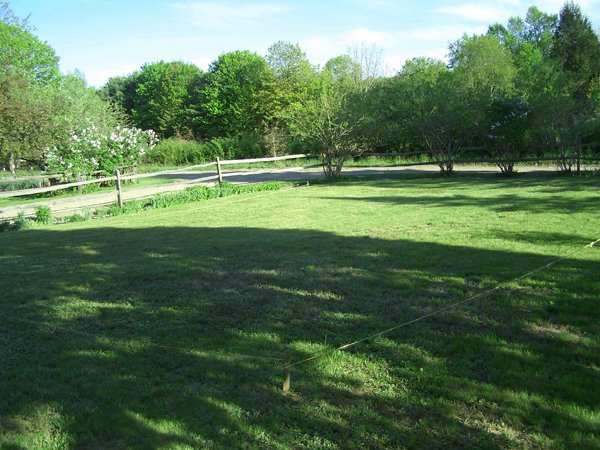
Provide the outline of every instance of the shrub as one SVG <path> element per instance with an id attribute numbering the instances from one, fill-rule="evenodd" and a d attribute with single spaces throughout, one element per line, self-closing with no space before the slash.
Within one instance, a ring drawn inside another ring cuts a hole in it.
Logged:
<path id="1" fill-rule="evenodd" d="M 153 148 L 149 150 L 145 159 L 149 163 L 154 163 L 166 165 L 177 165 L 201 163 L 211 158 L 207 153 L 206 145 L 195 141 L 186 140 L 179 138 L 169 138 L 162 141 Z"/>
<path id="2" fill-rule="evenodd" d="M 268 152 L 264 139 L 259 134 L 245 134 L 240 136 L 215 138 L 206 144 L 211 148 L 210 154 L 223 158 L 228 159 L 256 158 L 265 156 Z"/>
<path id="3" fill-rule="evenodd" d="M 112 174 L 116 168 L 136 164 L 140 158 L 144 156 L 148 150 L 155 146 L 157 141 L 156 134 L 151 130 L 143 131 L 137 128 L 129 128 L 118 126 L 109 132 L 101 130 L 92 124 L 72 132 L 66 145 L 61 146 L 46 150 L 46 161 L 50 170 L 70 176 L 75 176 L 79 174 L 87 174 L 97 171 L 102 171 L 106 174 Z"/>
<path id="4" fill-rule="evenodd" d="M 22 210 L 21 212 L 19 212 L 12 226 L 13 230 L 22 230 L 30 228 L 32 224 L 32 221 L 28 218 L 27 218 L 25 214 Z"/>
<path id="5" fill-rule="evenodd" d="M 154 163 L 170 165 L 200 164 L 206 162 L 213 161 L 218 157 L 224 159 L 237 159 L 263 157 L 268 151 L 263 138 L 257 134 L 245 134 L 240 136 L 214 138 L 206 142 L 191 141 L 178 138 L 170 138 L 162 141 L 152 149 L 148 151 L 145 161 L 149 163 Z"/>
<path id="6" fill-rule="evenodd" d="M 48 225 L 52 223 L 52 214 L 51 209 L 47 206 L 39 206 L 35 208 L 35 221 L 44 225 Z"/>
<path id="7" fill-rule="evenodd" d="M 13 181 L 6 181 L 2 180 L 0 184 L 0 191 L 10 191 L 28 189 L 51 186 L 48 179 L 33 180 L 20 180 L 16 179 Z"/>
<path id="8" fill-rule="evenodd" d="M 63 219 L 65 222 L 74 223 L 82 222 L 86 221 L 86 218 L 80 214 L 74 214 L 72 215 L 67 217 Z"/>

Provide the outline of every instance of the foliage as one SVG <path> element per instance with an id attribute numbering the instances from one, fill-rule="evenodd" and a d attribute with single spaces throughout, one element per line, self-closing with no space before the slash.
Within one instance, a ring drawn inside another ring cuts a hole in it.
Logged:
<path id="1" fill-rule="evenodd" d="M 0 181 L 0 191 L 13 191 L 17 190 L 38 188 L 42 187 L 46 187 L 50 185 L 49 181 L 47 179 L 29 180 L 10 179 Z"/>
<path id="2" fill-rule="evenodd" d="M 196 65 L 179 62 L 160 62 L 143 65 L 141 69 L 135 78 L 135 94 L 133 103 L 132 116 L 135 124 L 142 129 L 153 129 L 162 137 L 169 137 L 177 135 L 189 136 L 192 131 L 192 99 L 194 87 L 201 83 L 202 73 Z M 122 86 L 123 90 L 128 88 L 126 79 Z M 125 96 L 123 92 L 121 101 L 125 102 Z"/>
<path id="3" fill-rule="evenodd" d="M 0 18 L 0 68 L 3 72 L 8 69 L 32 80 L 46 84 L 56 79 L 60 74 L 58 65 L 59 59 L 52 48 L 47 44 L 39 40 L 33 33 L 26 21 L 19 21 L 5 3 L 1 3 L 2 13 Z"/>
<path id="4" fill-rule="evenodd" d="M 502 44 L 514 54 L 518 54 L 523 45 L 527 44 L 539 49 L 543 56 L 549 56 L 553 45 L 553 36 L 558 23 L 558 16 L 544 13 L 534 6 L 528 9 L 525 20 L 518 17 L 511 17 L 506 27 L 498 23 L 490 26 L 487 34 L 492 35 L 498 38 Z"/>
<path id="5" fill-rule="evenodd" d="M 53 123 L 55 117 L 52 102 L 52 98 L 45 87 L 33 81 L 29 77 L 22 75 L 10 69 L 2 70 L 0 67 L 0 158 L 8 161 L 12 172 L 17 166 L 20 158 L 37 159 L 41 156 L 39 148 L 52 139 Z"/>
<path id="6" fill-rule="evenodd" d="M 133 120 L 133 111 L 135 106 L 136 96 L 136 90 L 138 82 L 138 78 L 139 72 L 135 72 L 131 74 L 123 76 L 111 77 L 103 87 L 98 92 L 99 96 L 104 100 L 110 102 L 115 105 L 125 114 Z"/>
<path id="7" fill-rule="evenodd" d="M 32 221 L 28 218 L 26 217 L 25 213 L 22 211 L 18 213 L 18 214 L 11 226 L 11 229 L 13 229 L 17 231 L 21 230 L 25 230 L 31 228 L 32 226 Z"/>
<path id="8" fill-rule="evenodd" d="M 88 88 L 86 82 L 80 74 L 61 75 L 58 69 L 58 58 L 50 46 L 38 40 L 26 21 L 19 21 L 4 2 L 1 9 L 0 34 L 0 125 L 0 159 L 7 160 L 12 171 L 24 160 L 42 169 L 46 168 L 44 148 L 66 147 L 72 134 L 87 126 L 90 121 L 97 127 L 107 129 L 116 125 L 122 118 L 105 102 L 98 97 L 93 89 Z"/>
<path id="9" fill-rule="evenodd" d="M 70 175 L 89 174 L 100 171 L 107 175 L 113 173 L 116 168 L 135 165 L 146 153 L 149 149 L 155 146 L 157 139 L 155 133 L 151 130 L 143 131 L 137 128 L 129 128 L 118 126 L 111 132 L 104 132 L 91 123 L 87 127 L 76 130 L 71 133 L 68 144 L 64 146 L 47 149 L 46 158 L 50 171 Z"/>
<path id="10" fill-rule="evenodd" d="M 327 178 L 335 179 L 339 177 L 345 161 L 353 155 L 361 152 L 354 132 L 363 119 L 362 112 L 349 108 L 349 100 L 352 92 L 347 85 L 339 80 L 334 79 L 330 72 L 326 70 L 320 74 L 318 83 L 307 98 L 291 105 L 288 110 L 287 120 L 292 133 L 314 145 L 321 157 L 324 172 Z"/>
<path id="11" fill-rule="evenodd" d="M 255 53 L 247 51 L 235 51 L 220 55 L 218 59 L 211 64 L 203 88 L 199 94 L 200 98 L 200 114 L 193 120 L 208 137 L 222 137 L 256 133 L 260 131 L 268 115 L 272 94 L 270 90 L 272 75 L 265 59 Z"/>
<path id="12" fill-rule="evenodd" d="M 41 224 L 46 225 L 50 225 L 53 220 L 52 212 L 49 206 L 39 206 L 35 208 L 35 221 Z"/>
<path id="13" fill-rule="evenodd" d="M 489 136 L 493 152 L 493 156 L 498 166 L 503 174 L 509 175 L 514 173 L 515 165 L 516 161 L 520 158 L 524 151 L 531 143 L 531 138 L 529 131 L 531 112 L 527 104 L 515 98 L 502 98 L 495 101 L 491 108 L 490 115 L 494 122 L 491 126 Z"/>
<path id="14" fill-rule="evenodd" d="M 244 185 L 238 185 L 225 182 L 216 184 L 214 187 L 202 186 L 195 186 L 186 188 L 182 191 L 159 194 L 147 200 L 142 200 L 125 202 L 122 209 L 114 205 L 105 210 L 99 210 L 97 214 L 111 216 L 135 213 L 146 210 L 166 208 L 200 201 L 229 196 L 255 192 L 270 191 L 278 190 L 283 186 L 283 182 L 267 182 Z"/>
<path id="15" fill-rule="evenodd" d="M 317 71 L 310 62 L 306 55 L 298 45 L 283 41 L 278 41 L 269 48 L 266 60 L 274 75 L 275 105 L 276 112 L 273 114 L 277 117 L 277 111 L 285 110 L 289 105 L 303 101 L 309 93 L 317 75 Z"/>
<path id="16" fill-rule="evenodd" d="M 339 56 L 329 59 L 324 66 L 324 71 L 328 72 L 335 82 L 345 84 L 351 87 L 358 87 L 362 81 L 362 70 L 360 64 L 358 63 L 348 55 L 339 55 Z"/>
<path id="17" fill-rule="evenodd" d="M 552 56 L 558 63 L 559 67 L 567 76 L 569 82 L 573 83 L 573 94 L 577 99 L 585 98 L 589 95 L 591 83 L 600 79 L 600 41 L 587 18 L 582 13 L 579 7 L 572 2 L 567 2 L 561 11 L 559 22 L 554 35 L 554 45 L 552 49 Z"/>
<path id="18" fill-rule="evenodd" d="M 174 165 L 193 164 L 205 162 L 214 159 L 210 151 L 211 149 L 209 145 L 190 140 L 173 137 L 162 140 L 153 148 L 149 149 L 143 160 L 149 163 L 156 163 L 164 165 Z"/>
<path id="19" fill-rule="evenodd" d="M 436 159 L 443 173 L 451 174 L 454 162 L 465 146 L 485 147 L 484 155 L 493 155 L 507 172 L 513 171 L 514 162 L 530 146 L 546 146 L 546 154 L 561 153 L 561 168 L 579 167 L 584 147 L 598 148 L 600 140 L 600 42 L 589 20 L 573 2 L 567 2 L 558 15 L 547 14 L 532 6 L 524 18 L 511 17 L 506 24 L 492 24 L 485 35 L 464 35 L 449 46 L 449 64 L 427 58 L 410 59 L 396 76 L 384 76 L 381 50 L 363 44 L 349 49 L 347 54 L 330 59 L 321 69 L 311 63 L 299 45 L 284 41 L 275 42 L 264 57 L 249 51 L 234 51 L 221 54 L 204 74 L 197 66 L 177 61 L 148 63 L 130 75 L 111 78 L 99 92 L 89 88 L 80 74 L 61 75 L 58 70 L 58 59 L 51 47 L 37 38 L 27 20 L 16 18 L 6 3 L 0 3 L 0 149 L 0 161 L 14 169 L 24 160 L 45 169 L 45 148 L 68 148 L 72 137 L 93 125 L 104 135 L 121 126 L 155 130 L 160 136 L 173 138 L 148 155 L 148 161 L 181 164 L 202 162 L 217 157 L 240 158 L 300 152 L 322 152 L 327 176 L 337 177 L 346 158 L 363 150 L 412 152 L 426 150 Z"/>

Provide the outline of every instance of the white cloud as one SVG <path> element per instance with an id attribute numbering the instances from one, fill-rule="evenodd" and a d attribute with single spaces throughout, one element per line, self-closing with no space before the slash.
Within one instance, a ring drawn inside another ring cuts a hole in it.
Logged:
<path id="1" fill-rule="evenodd" d="M 487 30 L 487 26 L 473 26 L 469 27 L 457 25 L 458 26 L 445 26 L 433 27 L 422 29 L 418 29 L 407 31 L 403 34 L 406 38 L 419 42 L 428 41 L 442 41 L 447 42 L 457 40 L 464 34 L 470 35 L 477 34 L 484 34 Z"/>
<path id="2" fill-rule="evenodd" d="M 548 13 L 557 13 L 561 10 L 565 3 L 565 0 L 538 0 L 535 5 L 541 10 Z M 593 0 L 577 0 L 575 3 L 580 6 L 580 7 L 584 13 L 593 5 L 591 4 L 598 4 L 598 2 Z"/>
<path id="3" fill-rule="evenodd" d="M 110 68 L 100 68 L 96 67 L 82 68 L 81 70 L 85 75 L 86 80 L 90 86 L 101 87 L 106 83 L 109 78 L 119 76 L 127 75 L 132 73 L 139 69 L 141 65 L 129 64 L 122 65 Z"/>
<path id="4" fill-rule="evenodd" d="M 357 28 L 345 34 L 343 40 L 347 45 L 362 44 L 375 44 L 379 46 L 383 46 L 394 41 L 395 37 L 393 33 L 375 31 L 364 28 Z"/>
<path id="5" fill-rule="evenodd" d="M 195 3 L 178 3 L 171 5 L 176 9 L 184 13 L 187 20 L 197 27 L 210 28 L 233 28 L 244 27 L 250 25 L 255 25 L 257 20 L 263 20 L 267 17 L 292 11 L 289 6 L 266 3 L 260 4 L 238 5 L 231 5 L 214 2 L 197 2 Z"/>
<path id="6" fill-rule="evenodd" d="M 481 22 L 484 22 L 488 24 L 500 21 L 503 21 L 511 15 L 511 11 L 504 6 L 495 5 L 487 5 L 470 3 L 460 5 L 443 7 L 438 9 L 437 12 L 444 14 L 456 16 L 464 19 Z"/>

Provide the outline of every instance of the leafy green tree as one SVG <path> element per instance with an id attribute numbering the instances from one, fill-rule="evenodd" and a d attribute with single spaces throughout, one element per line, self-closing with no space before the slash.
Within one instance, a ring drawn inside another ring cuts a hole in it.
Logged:
<path id="1" fill-rule="evenodd" d="M 473 122 L 473 117 L 479 117 L 479 112 L 473 113 L 467 92 L 463 89 L 456 71 L 445 71 L 440 73 L 434 83 L 427 90 L 419 89 L 425 94 L 420 98 L 421 102 L 418 106 L 420 113 L 414 117 L 414 127 L 421 135 L 423 141 L 439 167 L 443 175 L 452 175 L 456 158 L 461 154 L 462 149 L 473 137 L 474 133 L 473 129 L 478 125 Z"/>
<path id="2" fill-rule="evenodd" d="M 343 80 L 336 79 L 329 70 L 325 70 L 320 73 L 309 94 L 301 100 L 290 105 L 286 112 L 289 125 L 293 134 L 313 146 L 321 156 L 324 173 L 328 178 L 335 179 L 339 177 L 344 164 L 350 157 L 361 152 L 356 131 L 364 118 L 363 111 L 352 109 L 350 101 L 353 91 Z"/>
<path id="3" fill-rule="evenodd" d="M 51 84 L 59 78 L 58 59 L 52 48 L 37 38 L 26 20 L 20 20 L 15 16 L 6 3 L 0 3 L 0 159 L 6 160 L 13 171 L 21 159 L 33 160 L 40 156 L 43 143 L 52 137 L 51 126 L 55 115 L 53 109 L 53 98 L 51 94 Z"/>
<path id="4" fill-rule="evenodd" d="M 169 137 L 177 134 L 184 135 L 190 135 L 192 126 L 191 108 L 192 92 L 195 85 L 199 83 L 202 73 L 196 65 L 179 62 L 167 62 L 162 61 L 151 64 L 145 64 L 135 78 L 135 93 L 132 114 L 134 122 L 140 128 L 154 130 L 163 137 Z"/>
<path id="5" fill-rule="evenodd" d="M 0 7 L 2 12 L 0 18 L 0 67 L 5 70 L 9 68 L 13 71 L 18 71 L 24 76 L 30 77 L 38 81 L 47 83 L 57 78 L 60 74 L 58 65 L 59 59 L 52 48 L 47 44 L 39 40 L 33 33 L 26 21 L 19 21 L 12 13 L 5 2 Z"/>
<path id="6" fill-rule="evenodd" d="M 560 19 L 554 35 L 554 45 L 552 51 L 552 56 L 558 63 L 560 69 L 568 75 L 569 81 L 573 83 L 574 95 L 579 98 L 588 97 L 591 85 L 600 75 L 600 41 L 588 18 L 583 15 L 579 7 L 571 2 L 567 2 L 560 13 Z"/>
<path id="7" fill-rule="evenodd" d="M 594 134 L 598 123 L 596 114 L 598 103 L 593 93 L 600 82 L 600 41 L 589 20 L 573 2 L 567 2 L 560 12 L 560 19 L 554 35 L 554 44 L 551 55 L 558 68 L 556 88 L 558 104 L 554 106 L 558 117 L 563 119 L 557 133 L 557 140 L 560 149 L 563 154 L 568 147 L 572 147 L 571 161 L 575 159 L 574 163 L 579 174 L 581 164 L 582 146 L 584 141 Z M 570 171 L 571 167 L 567 158 L 562 158 L 563 168 Z"/>
<path id="8" fill-rule="evenodd" d="M 297 44 L 293 44 L 283 41 L 278 41 L 269 48 L 266 60 L 274 75 L 277 86 L 277 100 L 280 107 L 284 108 L 288 105 L 298 101 L 302 101 L 310 89 L 313 82 L 317 76 L 317 72 L 308 59 L 306 55 Z"/>
<path id="9" fill-rule="evenodd" d="M 514 77 L 514 67 L 511 55 L 496 37 L 488 35 L 476 36 L 470 36 L 464 35 L 461 39 L 450 46 L 450 67 L 456 71 L 464 89 L 481 101 L 488 102 L 496 97 L 505 95 L 511 91 Z"/>
<path id="10" fill-rule="evenodd" d="M 553 36 L 557 26 L 558 20 L 558 16 L 544 13 L 534 6 L 531 6 L 527 12 L 525 19 L 517 17 L 511 17 L 508 22 L 507 26 L 497 23 L 488 27 L 488 34 L 497 37 L 504 46 L 511 50 L 512 53 L 516 55 L 524 44 L 528 44 L 540 49 L 541 53 L 546 56 L 551 52 L 553 41 Z"/>
<path id="11" fill-rule="evenodd" d="M 53 137 L 53 121 L 55 117 L 52 99 L 44 88 L 27 77 L 9 70 L 2 70 L 0 74 L 0 159 L 7 161 L 12 172 L 19 164 L 20 160 L 28 160 L 33 163 L 41 162 L 43 148 Z"/>
<path id="12" fill-rule="evenodd" d="M 529 104 L 513 96 L 513 97 L 500 98 L 493 102 L 490 112 L 490 116 L 493 121 L 490 128 L 489 135 L 491 142 L 492 155 L 503 174 L 510 175 L 515 172 L 515 164 L 522 156 L 525 148 L 531 144 L 531 110 Z"/>
<path id="13" fill-rule="evenodd" d="M 111 77 L 108 81 L 98 92 L 101 98 L 116 105 L 133 121 L 133 111 L 135 106 L 136 92 L 139 72 L 137 71 L 131 74 L 123 76 Z"/>
<path id="14" fill-rule="evenodd" d="M 82 74 L 76 72 L 61 77 L 54 86 L 53 93 L 55 114 L 54 129 L 55 141 L 52 145 L 63 145 L 68 139 L 73 130 L 80 130 L 87 127 L 91 124 L 103 132 L 108 132 L 121 123 L 127 122 L 127 117 L 111 103 L 104 100 L 97 94 L 96 90 L 88 86 Z"/>
<path id="15" fill-rule="evenodd" d="M 211 64 L 200 94 L 198 114 L 195 118 L 196 123 L 207 137 L 231 136 L 248 133 L 260 133 L 263 128 L 265 122 L 271 113 L 272 100 L 273 74 L 264 58 L 250 51 L 235 51 L 220 55 L 217 60 Z"/>
<path id="16" fill-rule="evenodd" d="M 328 71 L 335 81 L 338 82 L 356 86 L 360 84 L 362 80 L 362 70 L 360 64 L 353 59 L 350 55 L 341 55 L 330 59 L 325 63 L 324 70 Z"/>
<path id="17" fill-rule="evenodd" d="M 282 148 L 287 151 L 286 147 L 293 145 L 290 135 L 290 124 L 286 122 L 289 117 L 288 113 L 291 106 L 301 104 L 306 101 L 317 80 L 317 71 L 299 46 L 285 41 L 278 41 L 269 48 L 265 58 L 272 73 L 271 84 L 268 88 L 272 95 L 272 101 L 263 125 L 267 146 L 273 154 L 275 147 Z"/>

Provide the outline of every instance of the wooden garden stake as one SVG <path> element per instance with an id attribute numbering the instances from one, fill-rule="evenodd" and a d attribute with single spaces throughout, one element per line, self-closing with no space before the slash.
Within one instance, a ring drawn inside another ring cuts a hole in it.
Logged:
<path id="1" fill-rule="evenodd" d="M 288 349 L 284 353 L 283 376 L 283 392 L 288 392 L 290 388 L 291 380 L 291 353 Z"/>
<path id="2" fill-rule="evenodd" d="M 119 168 L 115 170 L 116 180 L 116 184 L 118 196 L 118 206 L 121 210 L 123 207 L 122 192 L 121 185 L 121 181 Z"/>
<path id="3" fill-rule="evenodd" d="M 223 182 L 222 174 L 221 169 L 220 159 L 218 156 L 216 159 L 217 168 L 218 182 L 221 183 Z"/>

